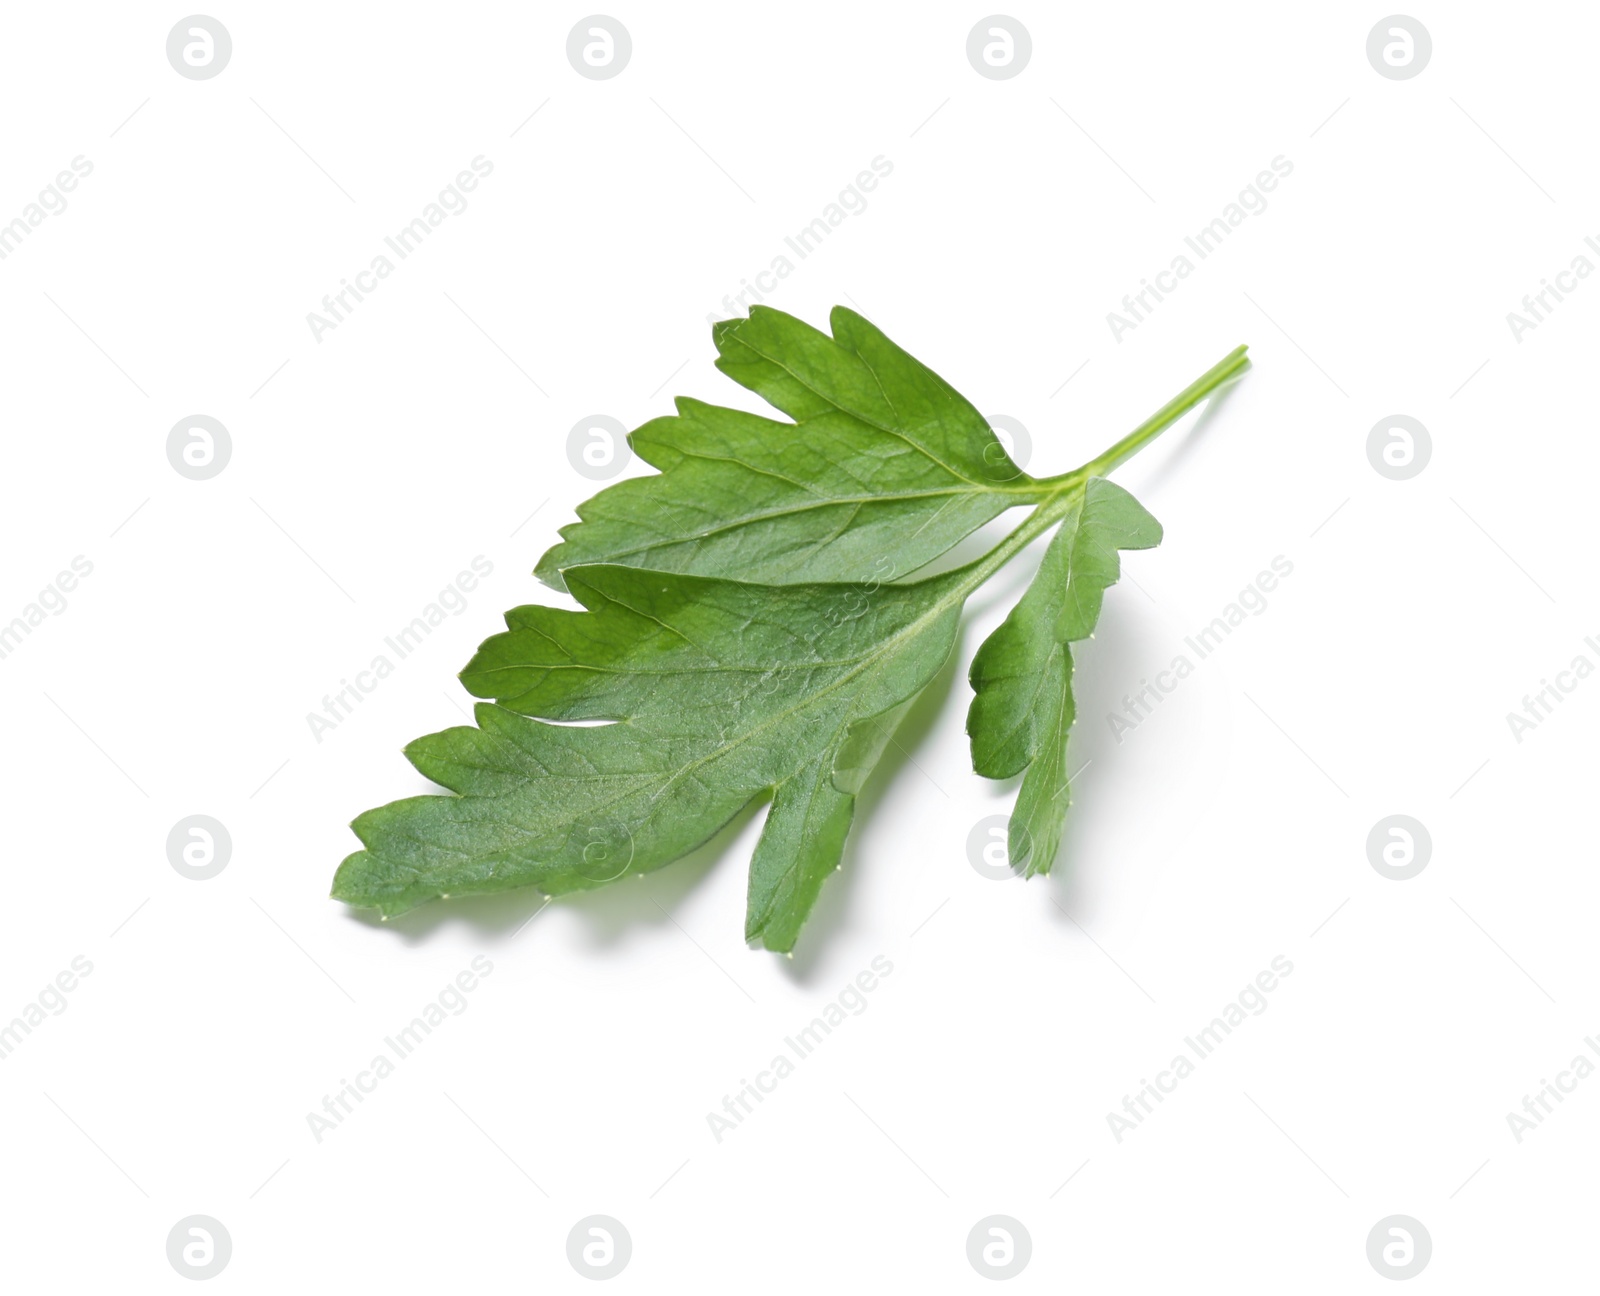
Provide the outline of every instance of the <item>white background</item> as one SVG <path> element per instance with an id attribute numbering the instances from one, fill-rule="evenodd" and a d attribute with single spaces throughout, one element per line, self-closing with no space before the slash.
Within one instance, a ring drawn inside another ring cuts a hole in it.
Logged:
<path id="1" fill-rule="evenodd" d="M 141 4 L 9 7 L 0 62 L 0 219 L 11 220 L 79 154 L 94 171 L 0 266 L 6 453 L 0 622 L 15 616 L 78 554 L 94 571 L 0 666 L 8 798 L 0 1020 L 10 1019 L 79 954 L 94 971 L 0 1066 L 7 1133 L 0 1202 L 4 1284 L 12 1291 L 187 1291 L 164 1254 L 172 1224 L 197 1212 L 222 1221 L 234 1247 L 216 1290 L 589 1291 L 565 1258 L 568 1229 L 594 1212 L 621 1219 L 634 1242 L 618 1291 L 988 1290 L 964 1252 L 977 1219 L 1009 1214 L 1033 1237 L 1018 1290 L 1136 1291 L 1204 1282 L 1246 1292 L 1386 1290 L 1365 1254 L 1369 1229 L 1391 1213 L 1421 1220 L 1434 1244 L 1419 1290 L 1499 1292 L 1585 1279 L 1600 1078 L 1590 1079 L 1518 1144 L 1505 1118 L 1600 1030 L 1595 988 L 1592 680 L 1519 744 L 1504 718 L 1600 632 L 1593 587 L 1594 347 L 1600 286 L 1589 280 L 1518 343 L 1505 317 L 1600 233 L 1593 141 L 1600 14 L 1578 5 L 1430 6 L 1433 61 L 1415 80 L 1383 79 L 1365 57 L 1372 6 L 1021 5 L 1033 59 L 1013 80 L 979 77 L 964 51 L 981 6 L 848 4 L 622 5 L 633 60 L 615 80 L 584 80 L 565 58 L 577 7 L 224 5 L 233 59 L 215 80 L 180 78 L 164 55 L 176 8 Z M 435 905 L 381 928 L 326 898 L 354 813 L 425 787 L 399 748 L 461 718 L 457 671 L 510 605 L 550 597 L 527 573 L 594 484 L 568 466 L 567 431 L 596 411 L 635 427 L 681 394 L 756 407 L 714 368 L 706 318 L 880 154 L 894 172 L 769 301 L 812 322 L 852 303 L 991 414 L 1022 420 L 1041 476 L 1086 460 L 1240 341 L 1256 366 L 1200 426 L 1185 425 L 1117 475 L 1166 525 L 1163 547 L 1132 556 L 1079 663 L 1075 804 L 1055 874 L 1026 884 L 987 881 L 967 862 L 967 833 L 1015 795 L 972 775 L 963 730 L 969 656 L 1027 580 L 1030 557 L 974 599 L 960 649 L 864 795 L 850 848 L 791 962 L 742 946 L 743 877 L 760 813 L 662 873 L 538 910 L 535 894 Z M 720 1145 L 705 1118 L 879 954 L 895 968 L 852 1019 Z M 447 1024 L 320 1144 L 306 1118 L 479 953 L 495 968 Z M 1116 743 L 1105 718 L 1279 554 L 1294 573 L 1143 725 Z M 305 720 L 478 554 L 495 574 L 342 725 L 316 742 Z M 1106 1119 L 1279 954 L 1295 971 L 1193 1077 L 1118 1144 Z M 1115 340 L 1105 317 L 1281 154 L 1294 172 L 1143 325 Z M 479 154 L 494 171 L 419 251 L 320 342 L 305 319 Z M 166 462 L 168 429 L 197 412 L 229 428 L 233 458 L 214 480 L 187 481 Z M 220 877 L 196 883 L 168 866 L 166 833 L 191 813 L 222 820 L 234 849 Z M 1395 412 L 1428 426 L 1433 458 L 1411 481 L 1388 481 L 1367 462 L 1368 430 Z M 1428 825 L 1432 862 L 1402 883 L 1368 864 L 1367 832 L 1395 812 Z"/>

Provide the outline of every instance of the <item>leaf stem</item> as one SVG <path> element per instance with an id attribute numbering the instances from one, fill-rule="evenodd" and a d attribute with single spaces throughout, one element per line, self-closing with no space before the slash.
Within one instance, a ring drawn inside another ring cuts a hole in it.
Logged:
<path id="1" fill-rule="evenodd" d="M 1113 446 L 1068 476 L 1102 476 L 1130 458 L 1163 431 L 1214 391 L 1249 367 L 1246 346 L 1241 345 L 1169 401 Z"/>
<path id="2" fill-rule="evenodd" d="M 1216 390 L 1242 373 L 1250 365 L 1246 346 L 1241 345 L 1147 418 L 1141 424 L 1093 460 L 1065 474 L 1040 480 L 1037 485 L 1051 488 L 1051 492 L 1018 527 L 992 549 L 960 570 L 965 578 L 961 583 L 969 592 L 976 589 L 1020 551 L 1067 515 L 1085 483 L 1091 478 L 1103 476 L 1128 459 Z"/>

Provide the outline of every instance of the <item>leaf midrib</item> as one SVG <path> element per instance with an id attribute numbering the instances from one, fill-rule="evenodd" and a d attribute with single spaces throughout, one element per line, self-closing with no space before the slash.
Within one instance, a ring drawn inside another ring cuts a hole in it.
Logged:
<path id="1" fill-rule="evenodd" d="M 837 506 L 891 503 L 947 496 L 951 498 L 978 497 L 985 495 L 1014 495 L 1029 499 L 1038 498 L 1047 493 L 1032 485 L 1018 488 L 974 484 L 969 488 L 952 488 L 900 493 L 820 497 L 814 502 L 760 512 L 752 512 L 697 534 L 665 537 L 659 540 L 608 552 L 617 557 L 630 556 L 663 548 L 696 543 L 752 524 Z"/>

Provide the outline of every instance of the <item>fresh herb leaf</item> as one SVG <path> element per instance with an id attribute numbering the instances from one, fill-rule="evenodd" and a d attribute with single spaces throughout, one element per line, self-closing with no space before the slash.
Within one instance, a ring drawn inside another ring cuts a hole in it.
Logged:
<path id="1" fill-rule="evenodd" d="M 460 677 L 479 703 L 475 723 L 416 740 L 405 750 L 414 767 L 455 795 L 410 797 L 362 814 L 351 825 L 363 844 L 335 873 L 334 897 L 391 917 L 432 899 L 533 886 L 554 895 L 661 868 L 705 842 L 755 799 L 773 798 L 751 865 L 746 939 L 790 951 L 828 875 L 839 867 L 857 796 L 906 712 L 951 653 L 965 599 L 1033 540 L 1064 523 L 1030 591 L 974 661 L 975 700 L 969 724 L 978 772 L 1001 778 L 1027 768 L 1012 830 L 1054 851 L 1061 825 L 1066 733 L 1071 722 L 1070 643 L 1088 633 L 1118 568 L 1117 550 L 1156 543 L 1160 527 L 1124 492 L 1099 478 L 1248 365 L 1241 347 L 1101 456 L 1073 472 L 1042 480 L 1022 474 L 970 403 L 857 314 L 836 307 L 831 338 L 784 314 L 761 307 L 714 328 L 720 368 L 795 420 L 783 423 L 689 400 L 631 435 L 633 449 L 662 472 L 601 491 L 538 566 L 540 577 L 573 595 L 583 611 L 525 605 L 506 614 L 507 631 L 486 640 Z M 1017 503 L 1037 506 L 1009 536 L 974 562 L 923 580 L 906 578 Z M 1050 862 L 1042 848 L 1017 862 L 1024 872 L 1044 871 Z"/>
<path id="2" fill-rule="evenodd" d="M 912 573 L 1009 508 L 1045 500 L 1052 490 L 1018 469 L 974 406 L 859 315 L 839 306 L 831 314 L 833 338 L 779 311 L 756 307 L 748 318 L 714 326 L 719 369 L 793 419 L 792 424 L 680 397 L 676 415 L 648 421 L 628 438 L 635 453 L 662 472 L 613 484 L 579 507 L 580 522 L 562 529 L 563 541 L 541 559 L 536 574 L 561 589 L 563 568 L 603 561 L 766 583 L 863 579 L 891 555 L 899 578 Z"/>
<path id="3" fill-rule="evenodd" d="M 989 636 L 974 657 L 969 676 L 975 695 L 967 717 L 974 769 L 988 778 L 1003 779 L 1026 770 L 1008 832 L 1008 856 L 1013 869 L 1025 876 L 1048 872 L 1056 854 L 1067 807 L 1066 736 L 1074 718 L 1071 643 L 1090 637 L 1100 614 L 1103 593 L 1120 576 L 1119 550 L 1152 548 L 1161 541 L 1162 527 L 1126 490 L 1095 476 L 1071 493 L 1069 509 L 1044 555 L 1035 579 L 1000 627 Z"/>
<path id="4" fill-rule="evenodd" d="M 353 826 L 368 849 L 346 861 L 335 882 L 335 896 L 395 914 L 439 895 L 484 892 L 532 885 L 552 894 L 585 888 L 669 863 L 705 841 L 754 798 L 776 790 L 752 875 L 750 935 L 787 950 L 827 874 L 837 867 L 859 783 L 879 755 L 898 707 L 921 691 L 945 661 L 956 636 L 962 603 L 982 579 L 969 570 L 909 585 L 883 586 L 863 610 L 853 600 L 854 586 L 835 584 L 769 586 L 608 565 L 567 569 L 566 582 L 582 613 L 530 605 L 508 613 L 509 630 L 486 641 L 461 676 L 470 693 L 497 701 L 477 707 L 478 728 L 458 727 L 411 744 L 406 753 L 420 771 L 459 795 L 415 797 L 362 815 Z M 545 721 L 614 721 L 580 726 Z"/>

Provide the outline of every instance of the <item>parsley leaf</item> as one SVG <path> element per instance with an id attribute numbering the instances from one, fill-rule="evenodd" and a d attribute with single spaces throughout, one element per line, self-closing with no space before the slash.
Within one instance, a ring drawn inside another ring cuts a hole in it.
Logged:
<path id="1" fill-rule="evenodd" d="M 749 933 L 787 950 L 827 874 L 837 867 L 856 792 L 892 731 L 892 714 L 931 680 L 953 647 L 963 601 L 981 580 L 971 569 L 914 584 L 883 586 L 864 609 L 853 600 L 854 587 L 835 583 L 773 586 L 607 565 L 567 569 L 566 584 L 585 612 L 530 606 L 508 613 L 508 631 L 487 640 L 461 676 L 470 693 L 496 701 L 477 707 L 477 727 L 460 727 L 411 743 L 406 753 L 418 770 L 459 795 L 414 797 L 362 815 L 353 826 L 367 848 L 340 868 L 334 895 L 393 914 L 434 897 L 534 885 L 551 894 L 580 889 L 667 864 L 707 840 L 751 800 L 775 788 L 774 804 L 753 867 Z M 583 726 L 542 722 L 604 719 L 615 723 Z"/>
<path id="2" fill-rule="evenodd" d="M 966 598 L 1033 540 L 1061 524 L 1032 587 L 974 661 L 970 731 L 977 771 L 1002 778 L 1026 769 L 1011 836 L 1037 849 L 1011 858 L 1021 872 L 1044 872 L 1059 840 L 1071 709 L 1069 644 L 1092 630 L 1103 592 L 1118 576 L 1117 550 L 1156 544 L 1161 529 L 1126 493 L 1099 478 L 1248 364 L 1241 347 L 1095 461 L 1062 476 L 1038 480 L 1021 472 L 968 401 L 855 313 L 836 307 L 830 337 L 776 310 L 715 326 L 718 367 L 793 419 L 786 423 L 689 400 L 631 434 L 632 448 L 661 473 L 616 484 L 589 500 L 537 573 L 578 600 L 580 612 L 534 605 L 515 608 L 462 672 L 477 721 L 411 742 L 405 753 L 417 769 L 454 795 L 410 797 L 364 813 L 351 825 L 365 848 L 346 857 L 335 875 L 333 897 L 393 917 L 431 899 L 532 886 L 559 895 L 663 867 L 706 841 L 755 799 L 772 798 L 750 868 L 746 940 L 790 951 L 828 875 L 839 867 L 857 797 L 906 711 L 950 656 Z M 1017 529 L 979 559 L 929 578 L 907 578 L 1017 503 L 1037 505 Z"/>
<path id="3" fill-rule="evenodd" d="M 793 419 L 792 424 L 680 397 L 676 415 L 652 420 L 630 434 L 631 449 L 661 473 L 619 482 L 579 507 L 580 522 L 562 529 L 563 542 L 544 555 L 536 574 L 559 589 L 564 567 L 605 562 L 770 583 L 860 579 L 889 554 L 902 577 L 948 551 L 957 542 L 1010 507 L 1042 502 L 1052 490 L 1018 469 L 974 406 L 859 315 L 839 306 L 831 314 L 833 338 L 779 311 L 756 306 L 748 318 L 714 326 L 719 369 Z"/>
<path id="4" fill-rule="evenodd" d="M 1001 626 L 988 637 L 974 657 L 969 678 L 975 694 L 967 719 L 975 772 L 997 780 L 1026 770 L 1008 833 L 1008 856 L 1013 869 L 1027 876 L 1048 871 L 1056 854 L 1067 807 L 1066 739 L 1074 717 L 1071 643 L 1089 637 L 1099 617 L 1103 593 L 1121 575 L 1118 550 L 1151 548 L 1160 543 L 1162 527 L 1127 491 L 1097 476 L 1072 491 L 1070 509 L 1047 549 L 1036 577 Z"/>

